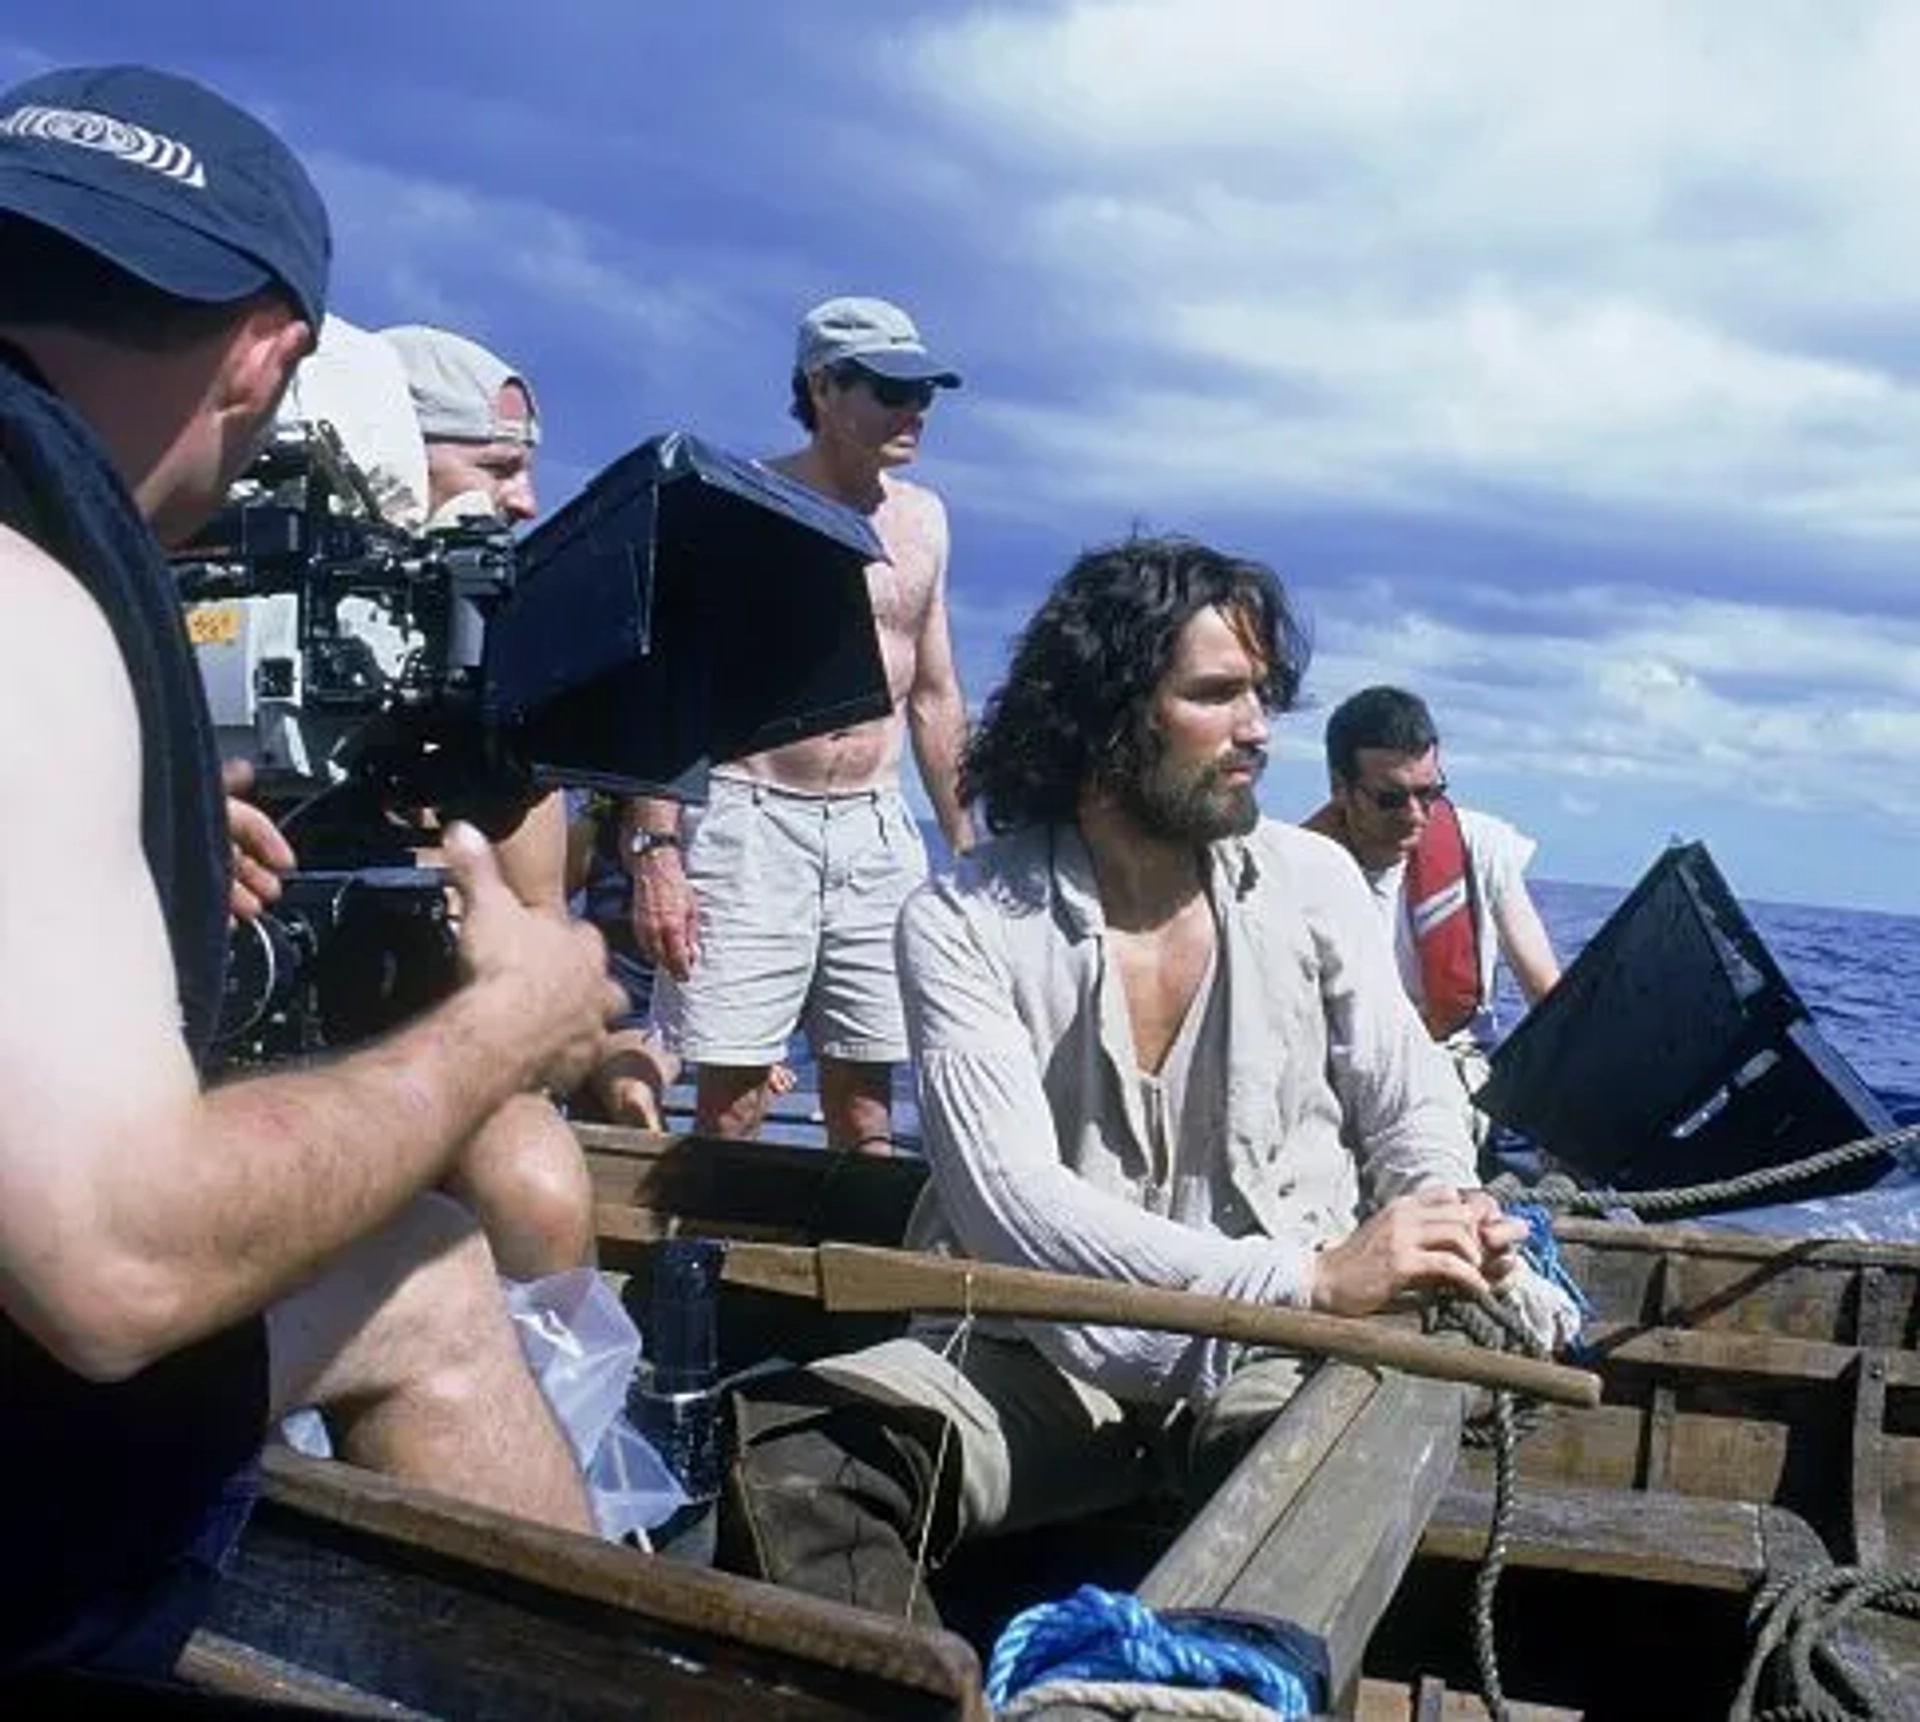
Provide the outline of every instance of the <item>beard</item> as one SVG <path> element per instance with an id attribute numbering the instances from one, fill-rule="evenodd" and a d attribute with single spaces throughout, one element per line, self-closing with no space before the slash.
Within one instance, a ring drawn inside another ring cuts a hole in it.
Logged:
<path id="1" fill-rule="evenodd" d="M 1180 767 L 1167 763 L 1163 738 L 1153 733 L 1147 738 L 1146 757 L 1139 773 L 1117 786 L 1122 806 L 1145 835 L 1162 841 L 1202 844 L 1251 833 L 1261 817 L 1254 791 L 1265 754 L 1257 750 L 1236 753 L 1202 765 Z M 1252 765 L 1256 773 L 1253 782 L 1227 783 L 1225 773 Z"/>

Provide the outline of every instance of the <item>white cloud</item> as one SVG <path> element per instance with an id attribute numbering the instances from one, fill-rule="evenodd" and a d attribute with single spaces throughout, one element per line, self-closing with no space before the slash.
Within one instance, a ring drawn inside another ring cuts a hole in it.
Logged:
<path id="1" fill-rule="evenodd" d="M 1714 8 L 1641 3 L 1527 9 L 1489 0 L 1409 6 L 1245 0 L 1083 0 L 1050 10 L 990 8 L 925 32 L 917 49 L 923 92 L 977 150 L 1007 163 L 1007 226 L 1092 347 L 1110 345 L 1119 382 L 1075 401 L 1015 402 L 996 421 L 1020 449 L 1051 465 L 1069 494 L 1179 500 L 1317 494 L 1432 507 L 1466 478 L 1707 510 L 1760 509 L 1831 532 L 1908 538 L 1920 524 L 1920 396 L 1855 351 L 1829 352 L 1792 331 L 1862 312 L 1920 314 L 1920 120 L 1897 69 L 1920 57 L 1920 10 L 1781 4 L 1748 8 L 1738 31 Z"/>
<path id="2" fill-rule="evenodd" d="M 344 255 L 377 258 L 382 292 L 415 308 L 407 314 L 413 320 L 472 317 L 480 304 L 532 300 L 526 311 L 587 317 L 619 329 L 635 342 L 673 344 L 717 318 L 714 306 L 689 281 L 649 278 L 634 247 L 605 228 L 554 205 L 499 195 L 482 187 L 395 169 L 333 152 L 309 152 L 308 162 L 328 198 Z"/>
<path id="3" fill-rule="evenodd" d="M 1733 793 L 1841 812 L 1866 805 L 1920 814 L 1911 761 L 1920 755 L 1920 623 L 1614 591 L 1595 587 L 1541 597 L 1542 631 L 1491 637 L 1418 610 L 1374 609 L 1387 587 L 1342 608 L 1329 649 L 1315 661 L 1312 688 L 1327 706 L 1370 682 L 1393 681 L 1417 687 L 1434 708 L 1451 760 L 1548 784 L 1637 782 L 1686 788 L 1713 798 Z M 1502 652 L 1525 660 L 1525 674 L 1502 686 Z M 1553 632 L 1550 611 L 1579 630 Z M 1388 626 L 1372 624 L 1372 615 L 1395 616 Z"/>

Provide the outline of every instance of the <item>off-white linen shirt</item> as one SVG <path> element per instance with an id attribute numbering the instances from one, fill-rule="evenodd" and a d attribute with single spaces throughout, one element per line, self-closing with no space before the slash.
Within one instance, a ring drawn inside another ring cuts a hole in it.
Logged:
<path id="1" fill-rule="evenodd" d="M 932 1179 L 909 1232 L 918 1248 L 953 1247 L 984 1260 L 1278 1303 L 1307 1302 L 1315 1248 L 1349 1233 L 1369 1209 L 1421 1185 L 1477 1182 L 1452 1076 L 1406 997 L 1374 902 L 1347 852 L 1315 833 L 1264 820 L 1250 836 L 1212 845 L 1207 884 L 1218 932 L 1213 974 L 1194 1010 L 1224 1011 L 1225 1033 L 1202 1034 L 1184 1079 L 1174 1154 L 1153 1153 L 1124 991 L 1111 961 L 1090 856 L 1074 827 L 1032 828 L 978 847 L 908 902 L 897 930 L 900 972 Z M 1058 1366 L 1124 1400 L 1165 1402 L 1213 1393 L 1237 1361 L 1225 1342 L 1106 1328 L 1021 1324 L 1020 1331 Z"/>

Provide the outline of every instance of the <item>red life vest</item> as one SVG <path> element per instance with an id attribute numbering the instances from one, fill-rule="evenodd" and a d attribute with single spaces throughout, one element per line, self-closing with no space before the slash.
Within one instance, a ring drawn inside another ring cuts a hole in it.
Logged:
<path id="1" fill-rule="evenodd" d="M 1444 796 L 1431 804 L 1421 841 L 1408 859 L 1404 887 L 1405 903 L 1421 974 L 1423 1019 L 1435 1040 L 1445 1039 L 1470 1021 L 1482 1004 L 1475 890 L 1457 810 Z M 1345 845 L 1344 822 L 1336 803 L 1328 802 L 1302 824 Z"/>
<path id="2" fill-rule="evenodd" d="M 1435 1040 L 1445 1039 L 1469 1022 L 1481 1006 L 1481 969 L 1472 875 L 1458 813 L 1449 800 L 1442 796 L 1431 804 L 1420 842 L 1407 861 L 1405 901 L 1420 966 L 1423 993 L 1422 1016 Z"/>

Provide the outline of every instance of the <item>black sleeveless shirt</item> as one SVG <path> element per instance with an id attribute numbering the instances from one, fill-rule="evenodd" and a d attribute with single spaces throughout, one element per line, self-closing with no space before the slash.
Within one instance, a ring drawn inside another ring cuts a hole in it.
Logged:
<path id="1" fill-rule="evenodd" d="M 125 1382 L 99 1385 L 69 1372 L 0 1312 L 0 1669 L 37 1659 L 88 1660 L 123 1638 L 174 1589 L 181 1568 L 234 1497 L 235 1478 L 247 1475 L 262 1439 L 267 1399 L 264 1324 L 256 1318 L 174 1354 Z M 228 843 L 211 723 L 171 574 L 158 545 L 101 444 L 18 351 L 0 344 L 0 519 L 72 572 L 107 617 L 124 661 L 141 724 L 141 841 L 164 915 L 178 979 L 182 1034 L 199 1065 L 217 1016 L 225 958 Z M 58 807 L 10 810 L 8 817 L 59 819 Z M 105 1046 L 101 1079 L 111 1082 L 114 1047 Z"/>

